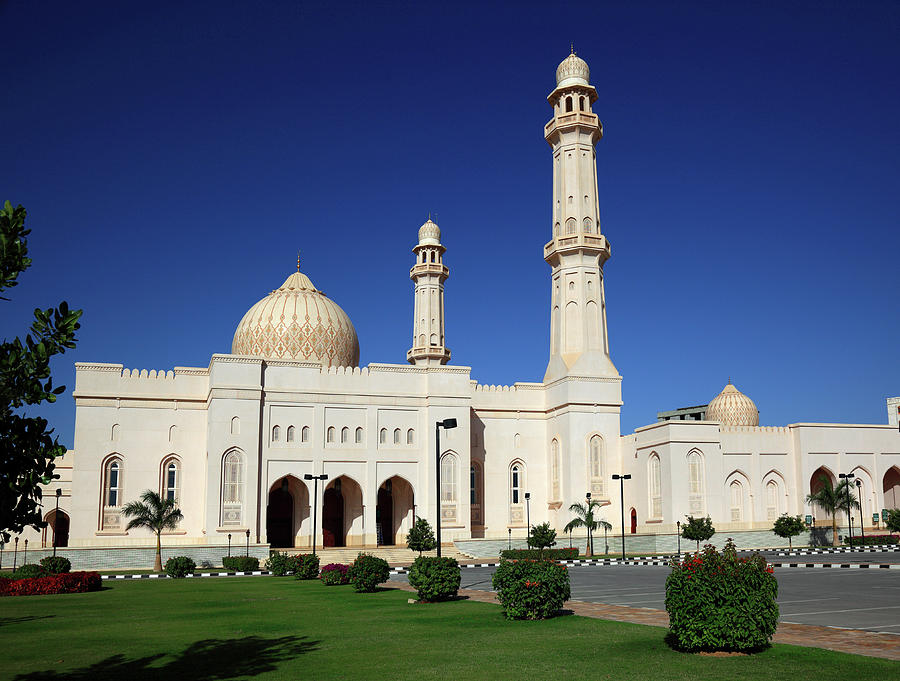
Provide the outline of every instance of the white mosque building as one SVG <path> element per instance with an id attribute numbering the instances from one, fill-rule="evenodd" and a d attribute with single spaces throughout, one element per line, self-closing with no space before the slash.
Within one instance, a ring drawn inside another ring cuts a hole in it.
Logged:
<path id="1" fill-rule="evenodd" d="M 318 546 L 354 546 L 402 543 L 415 515 L 441 522 L 443 541 L 522 537 L 528 524 L 549 521 L 559 532 L 570 518 L 569 505 L 589 493 L 605 505 L 604 516 L 617 524 L 623 512 L 627 534 L 671 534 L 686 515 L 710 515 L 719 533 L 769 529 L 778 514 L 815 514 L 804 501 L 823 473 L 836 483 L 839 473 L 854 473 L 864 516 L 900 505 L 900 435 L 892 425 L 804 424 L 760 427 L 756 405 L 729 383 L 709 405 L 704 420 L 663 420 L 624 435 L 620 433 L 621 377 L 612 360 L 607 331 L 603 267 L 611 248 L 600 228 L 595 149 L 603 134 L 587 64 L 573 53 L 558 66 L 545 137 L 551 148 L 553 210 L 543 255 L 550 268 L 549 360 L 543 381 L 500 386 L 477 384 L 469 367 L 452 365 L 444 327 L 444 286 L 449 274 L 439 226 L 430 220 L 420 227 L 411 270 L 413 329 L 407 364 L 359 364 L 359 340 L 350 318 L 298 270 L 244 314 L 235 332 L 231 354 L 214 354 L 207 367 L 131 371 L 120 364 L 77 363 L 75 446 L 58 467 L 62 478 L 44 492 L 49 501 L 61 487 L 59 514 L 49 509 L 50 530 L 32 534 L 32 546 L 66 543 L 71 547 L 147 547 L 150 534 L 126 529 L 122 506 L 149 488 L 177 501 L 185 516 L 178 529 L 165 538 L 165 545 L 222 546 L 230 536 L 273 547 L 310 547 L 316 511 Z M 446 419 L 456 419 L 455 429 L 440 428 L 440 509 L 436 490 L 436 430 Z M 611 474 L 628 474 L 622 509 L 619 484 Z M 328 476 L 316 486 L 304 476 Z"/>

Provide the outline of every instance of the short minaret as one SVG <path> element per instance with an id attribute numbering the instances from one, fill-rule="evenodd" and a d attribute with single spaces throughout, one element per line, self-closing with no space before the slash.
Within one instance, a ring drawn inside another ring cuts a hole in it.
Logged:
<path id="1" fill-rule="evenodd" d="M 589 84 L 589 68 L 585 61 L 575 55 L 574 50 L 559 66 L 556 73 L 557 86 L 547 99 L 553 108 L 553 118 L 545 127 L 545 138 L 552 148 L 553 168 L 552 240 L 544 248 L 544 258 L 551 267 L 551 337 L 550 358 L 544 380 L 549 382 L 568 375 L 617 377 L 618 373 L 609 356 L 603 276 L 603 264 L 610 256 L 610 246 L 600 229 L 595 146 L 602 137 L 602 124 L 591 108 L 597 97 L 596 89 Z"/>
<path id="2" fill-rule="evenodd" d="M 409 274 L 415 285 L 414 323 L 412 348 L 407 352 L 407 359 L 412 365 L 444 365 L 450 360 L 451 354 L 445 345 L 444 328 L 444 283 L 450 273 L 442 261 L 443 254 L 446 250 L 440 242 L 440 228 L 430 219 L 420 227 L 418 235 L 419 241 L 412 251 L 416 256 L 416 261 Z"/>

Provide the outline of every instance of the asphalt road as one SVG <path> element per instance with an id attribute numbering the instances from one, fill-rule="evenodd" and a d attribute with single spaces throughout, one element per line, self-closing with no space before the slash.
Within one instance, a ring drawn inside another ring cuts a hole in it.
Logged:
<path id="1" fill-rule="evenodd" d="M 900 569 L 776 568 L 775 573 L 779 586 L 780 621 L 805 624 L 861 629 L 869 631 L 900 634 Z M 570 570 L 572 598 L 576 600 L 634 607 L 664 610 L 665 580 L 670 570 L 666 567 L 638 566 L 573 566 Z M 493 568 L 462 568 L 461 587 L 490 591 Z M 817 557 L 799 562 L 851 562 L 842 556 Z M 402 575 L 391 579 L 405 581 L 406 577 Z"/>

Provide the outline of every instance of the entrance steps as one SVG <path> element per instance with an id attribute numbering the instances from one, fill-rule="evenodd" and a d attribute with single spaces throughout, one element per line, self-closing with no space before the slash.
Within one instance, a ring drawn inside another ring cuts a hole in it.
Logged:
<path id="1" fill-rule="evenodd" d="M 370 546 L 317 548 L 316 553 L 320 560 L 321 566 L 333 563 L 351 564 L 359 553 L 365 553 L 382 558 L 392 566 L 410 565 L 419 554 L 401 545 L 395 546 Z M 461 553 L 451 544 L 442 545 L 442 556 L 455 558 L 459 561 L 468 561 L 469 557 Z M 287 549 L 272 549 L 283 551 L 292 554 L 311 554 L 311 548 L 305 549 L 289 548 Z M 422 553 L 426 556 L 436 556 L 436 550 Z"/>

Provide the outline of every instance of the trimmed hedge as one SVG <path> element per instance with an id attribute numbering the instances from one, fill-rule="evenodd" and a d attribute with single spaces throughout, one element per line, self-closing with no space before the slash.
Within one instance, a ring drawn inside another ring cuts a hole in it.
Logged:
<path id="1" fill-rule="evenodd" d="M 319 578 L 319 570 L 320 560 L 318 555 L 306 554 L 296 556 L 294 574 L 296 579 L 303 580 L 312 580 Z"/>
<path id="2" fill-rule="evenodd" d="M 493 575 L 492 583 L 507 619 L 527 619 L 534 620 L 548 618 L 558 611 L 571 596 L 569 574 L 567 568 L 554 561 L 546 560 L 503 560 Z"/>
<path id="3" fill-rule="evenodd" d="M 767 646 L 776 629 L 779 612 L 776 602 L 778 585 L 772 569 L 758 552 L 748 557 L 738 557 L 734 543 L 729 538 L 721 554 L 711 545 L 705 546 L 702 552 L 688 556 L 682 563 L 675 559 L 670 563 L 672 570 L 666 581 L 666 607 L 670 621 L 670 631 L 678 648 L 688 651 L 747 651 Z"/>
<path id="4" fill-rule="evenodd" d="M 885 545 L 894 545 L 898 544 L 898 536 L 892 535 L 867 535 L 864 537 L 854 536 L 850 541 L 850 546 Z"/>
<path id="5" fill-rule="evenodd" d="M 457 560 L 451 557 L 429 557 L 421 556 L 416 558 L 409 571 L 409 584 L 417 590 L 418 600 L 428 602 L 446 600 L 457 595 L 461 579 L 460 569 Z"/>
<path id="6" fill-rule="evenodd" d="M 71 563 L 68 558 L 61 556 L 51 556 L 53 555 L 44 557 L 40 560 L 40 564 L 47 574 L 54 574 L 69 573 L 71 570 Z"/>
<path id="7" fill-rule="evenodd" d="M 580 551 L 576 548 L 560 548 L 558 549 L 544 549 L 542 558 L 538 549 L 514 549 L 501 551 L 500 555 L 501 559 L 516 560 L 568 560 L 577 559 Z"/>
<path id="8" fill-rule="evenodd" d="M 349 566 L 344 564 L 336 563 L 332 563 L 321 567 L 320 578 L 325 586 L 349 584 L 349 579 L 348 574 Z"/>
<path id="9" fill-rule="evenodd" d="M 388 581 L 390 574 L 389 564 L 383 559 L 361 552 L 348 570 L 348 578 L 357 592 L 376 592 L 378 584 Z"/>
<path id="10" fill-rule="evenodd" d="M 100 590 L 102 584 L 100 574 L 96 572 L 70 572 L 35 578 L 17 579 L 0 579 L 0 596 L 18 596 L 72 593 L 79 593 Z"/>
<path id="11" fill-rule="evenodd" d="M 193 574 L 196 568 L 196 564 L 194 560 L 189 557 L 183 556 L 176 556 L 168 559 L 165 564 L 164 569 L 168 576 L 174 578 L 184 578 L 189 574 Z"/>
<path id="12" fill-rule="evenodd" d="M 240 572 L 247 572 L 254 571 L 259 569 L 259 560 L 255 557 L 242 555 L 244 556 L 239 556 L 223 557 L 222 560 L 223 567 L 231 571 Z"/>
<path id="13" fill-rule="evenodd" d="M 13 574 L 13 578 L 17 580 L 37 578 L 48 576 L 48 571 L 44 569 L 41 565 L 35 564 L 22 564 Z"/>

